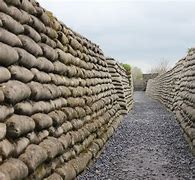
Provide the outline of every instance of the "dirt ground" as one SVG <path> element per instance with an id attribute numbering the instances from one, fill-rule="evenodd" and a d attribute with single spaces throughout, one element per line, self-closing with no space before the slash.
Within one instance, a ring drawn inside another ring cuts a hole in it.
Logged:
<path id="1" fill-rule="evenodd" d="M 160 103 L 149 98 L 142 92 L 135 92 L 134 98 L 135 100 L 134 109 L 126 116 L 116 132 L 109 141 L 99 159 L 80 176 L 79 175 L 78 180 L 146 180 L 144 179 L 153 180 L 191 180 L 195 179 L 195 157 L 192 156 L 188 145 L 183 136 L 180 128 L 172 113 L 168 112 Z"/>

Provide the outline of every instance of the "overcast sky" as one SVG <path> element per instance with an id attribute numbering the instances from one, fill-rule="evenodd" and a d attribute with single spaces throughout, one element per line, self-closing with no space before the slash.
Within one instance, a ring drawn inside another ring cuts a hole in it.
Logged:
<path id="1" fill-rule="evenodd" d="M 180 59 L 185 56 L 188 48 L 195 46 L 195 1 L 179 0 L 172 1 L 164 0 L 133 0 L 135 1 L 129 0 L 38 0 L 43 7 L 53 12 L 56 17 L 74 30 L 78 32 L 94 42 L 100 45 L 106 56 L 111 56 L 124 63 L 128 63 L 134 66 L 140 67 L 144 72 L 148 72 L 150 68 L 163 59 L 169 60 L 171 66 Z"/>

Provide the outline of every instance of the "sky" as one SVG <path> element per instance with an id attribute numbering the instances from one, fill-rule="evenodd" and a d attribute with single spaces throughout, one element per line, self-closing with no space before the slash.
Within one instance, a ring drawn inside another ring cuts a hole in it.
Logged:
<path id="1" fill-rule="evenodd" d="M 74 30 L 78 32 L 100 46 L 106 56 L 112 57 L 121 62 L 130 64 L 141 68 L 144 73 L 149 72 L 151 68 L 157 65 L 160 61 L 164 60 L 169 61 L 169 66 L 174 66 L 175 63 L 186 55 L 188 48 L 195 46 L 195 1 L 181 0 L 102 0 L 37 0 L 45 9 L 52 11 L 55 16 L 61 21 Z"/>

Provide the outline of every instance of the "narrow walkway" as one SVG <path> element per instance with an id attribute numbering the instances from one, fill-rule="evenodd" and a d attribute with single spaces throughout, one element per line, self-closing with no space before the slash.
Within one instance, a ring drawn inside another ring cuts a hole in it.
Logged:
<path id="1" fill-rule="evenodd" d="M 134 98 L 135 100 L 134 109 L 124 120 L 113 136 L 109 141 L 100 157 L 93 166 L 88 169 L 84 174 L 77 179 L 80 180 L 142 180 L 146 179 L 151 180 L 190 180 L 195 179 L 195 159 L 190 152 L 187 144 L 182 134 L 179 126 L 172 113 L 168 112 L 160 103 L 149 98 L 142 92 L 136 92 Z"/>

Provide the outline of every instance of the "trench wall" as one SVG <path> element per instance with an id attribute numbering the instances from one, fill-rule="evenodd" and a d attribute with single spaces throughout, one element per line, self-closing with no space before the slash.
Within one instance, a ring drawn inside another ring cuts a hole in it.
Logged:
<path id="1" fill-rule="evenodd" d="M 122 118 L 132 107 L 132 90 L 131 75 L 126 73 L 124 69 L 112 58 L 112 63 L 107 60 L 99 46 L 69 28 L 60 22 L 44 9 L 34 0 L 0 0 L 0 179 L 4 180 L 35 179 L 46 179 L 50 180 L 73 179 L 86 168 L 91 161 L 95 158 L 119 124 Z"/>
<path id="2" fill-rule="evenodd" d="M 189 143 L 193 153 L 195 153 L 195 49 L 191 49 L 186 57 L 182 59 L 176 64 L 174 68 L 167 72 L 153 79 L 149 80 L 147 86 L 146 93 L 153 98 L 158 100 L 166 106 L 169 110 L 173 111 L 176 117 L 182 128 L 184 135 Z"/>

